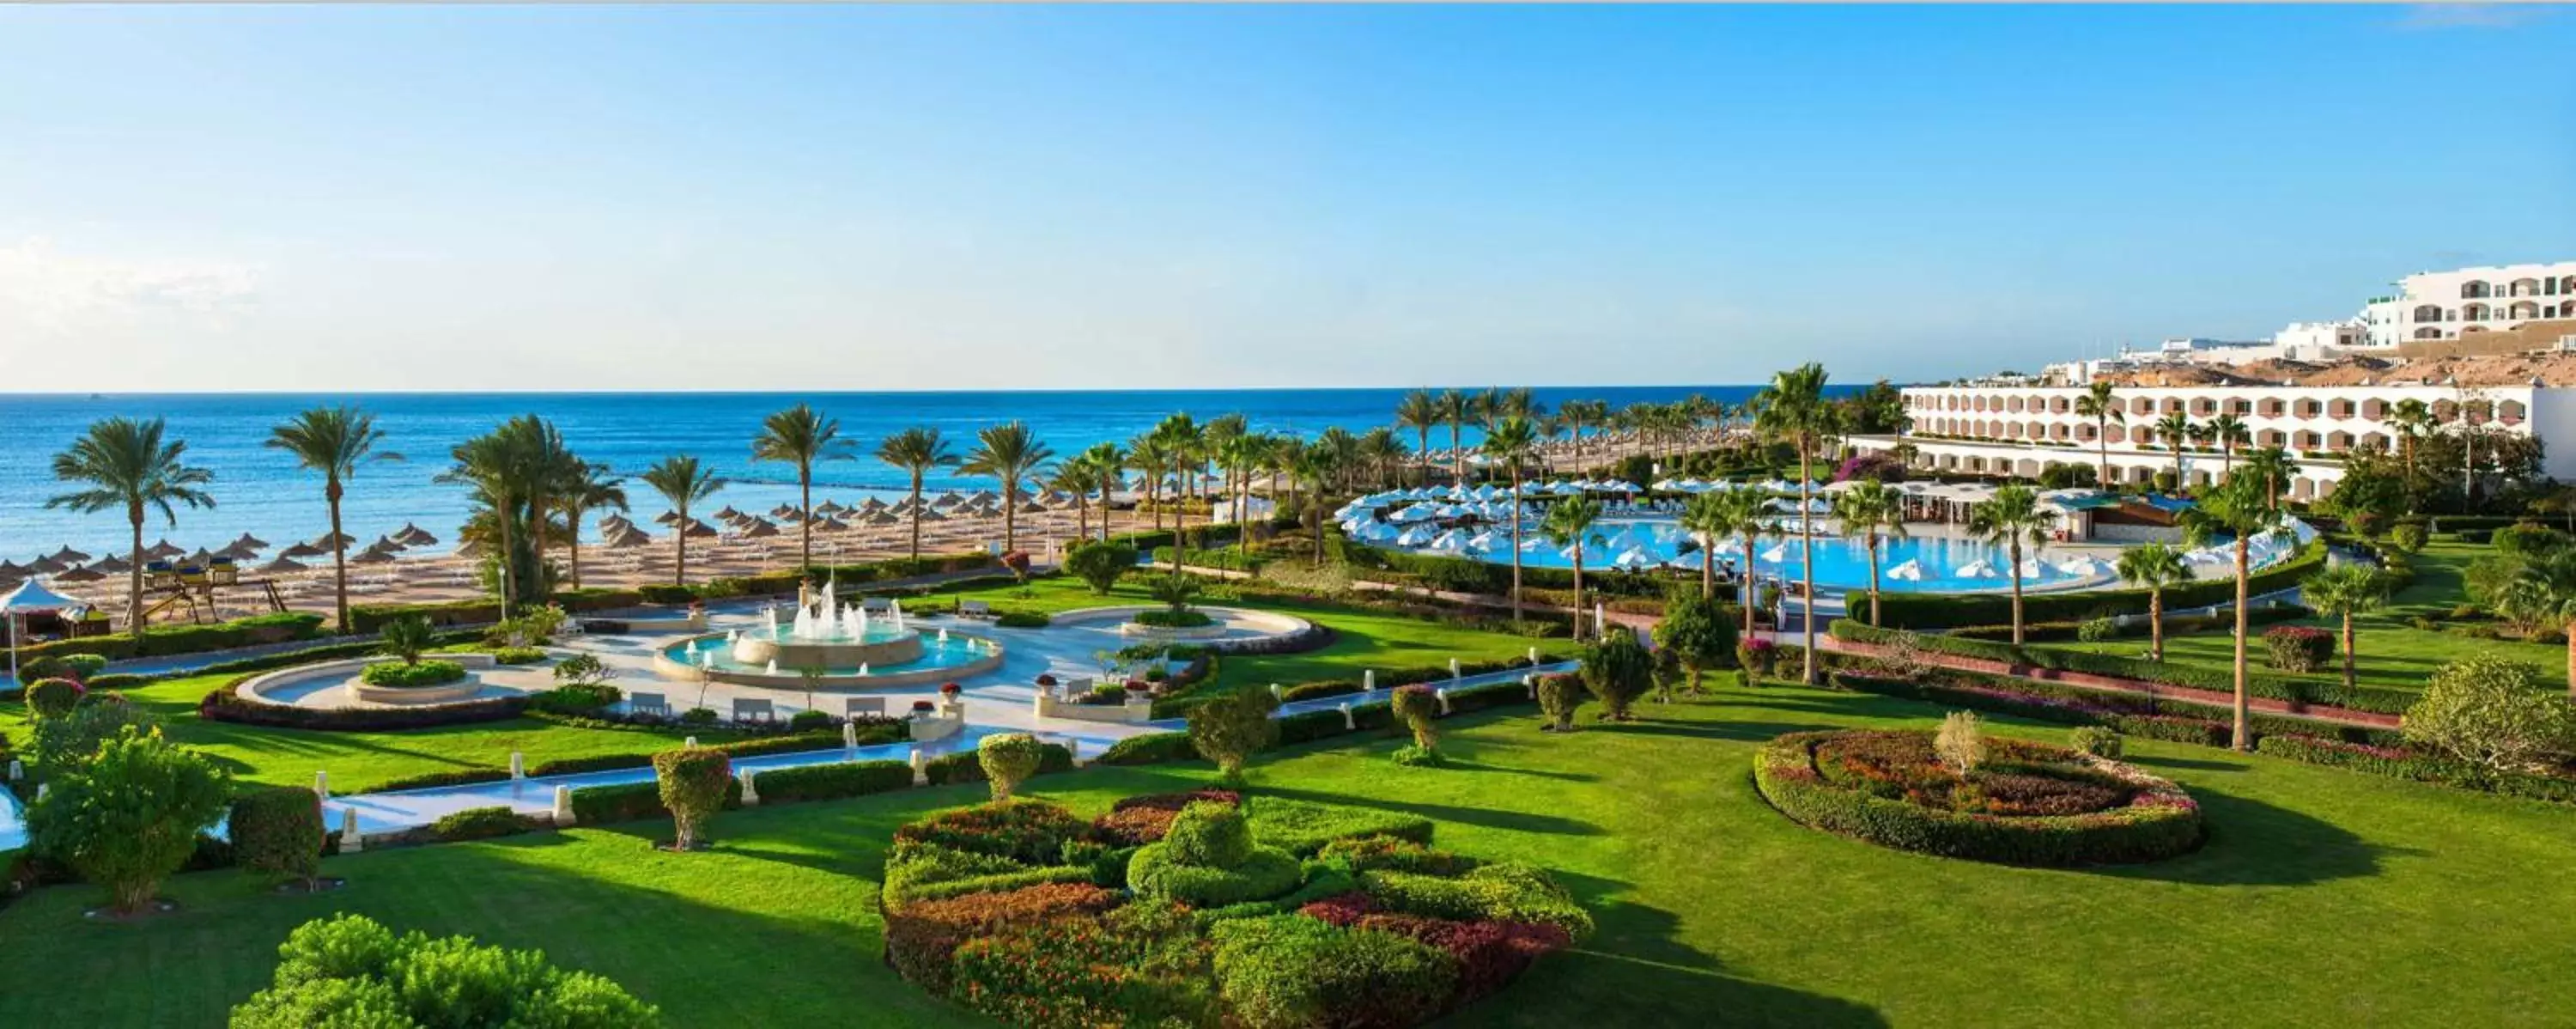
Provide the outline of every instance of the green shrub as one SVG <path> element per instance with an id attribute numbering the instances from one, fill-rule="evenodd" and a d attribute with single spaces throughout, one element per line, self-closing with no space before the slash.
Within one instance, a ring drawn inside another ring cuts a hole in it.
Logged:
<path id="1" fill-rule="evenodd" d="M 761 772 L 754 777 L 758 793 L 764 804 L 858 796 L 907 788 L 913 783 L 913 772 L 908 762 L 897 760 L 868 761 L 784 768 Z"/>
<path id="2" fill-rule="evenodd" d="M 498 665 L 515 666 L 537 664 L 546 661 L 549 655 L 543 650 L 536 647 L 500 647 L 492 650 L 491 654 Z"/>
<path id="3" fill-rule="evenodd" d="M 27 810 L 30 850 L 68 864 L 85 879 L 106 889 L 116 910 L 131 913 L 148 906 L 161 880 L 181 867 L 195 849 L 199 828 L 212 823 L 229 805 L 229 777 L 204 758 L 165 740 L 157 730 L 147 733 L 125 725 L 87 760 L 51 772 L 47 793 Z"/>
<path id="4" fill-rule="evenodd" d="M 318 796 L 311 790 L 292 787 L 261 787 L 248 790 L 234 799 L 226 822 L 227 832 L 238 864 L 253 871 L 294 878 L 309 884 L 318 873 L 327 830 Z"/>
<path id="5" fill-rule="evenodd" d="M 1320 860 L 1345 864 L 1355 872 L 1391 870 L 1442 876 L 1457 876 L 1480 865 L 1477 860 L 1394 837 L 1367 836 L 1336 840 L 1323 847 L 1317 855 Z"/>
<path id="6" fill-rule="evenodd" d="M 984 737 L 978 744 L 977 757 L 996 801 L 1007 801 L 1020 784 L 1036 773 L 1044 756 L 1041 743 L 1032 735 L 1025 733 L 1002 733 Z"/>
<path id="7" fill-rule="evenodd" d="M 2122 755 L 2122 738 L 2116 730 L 2100 726 L 2081 726 L 2070 731 L 2070 749 L 2100 758 L 2117 759 Z"/>
<path id="8" fill-rule="evenodd" d="M 959 945 L 952 960 L 955 1000 L 1006 1025 L 1083 1027 L 1098 1026 L 1190 1026 L 1215 1024 L 1213 988 L 1206 982 L 1195 923 L 1187 910 L 1169 903 L 1134 902 L 1095 917 L 1075 916 L 1013 927 Z"/>
<path id="9" fill-rule="evenodd" d="M 1187 718 L 1187 737 L 1192 750 L 1216 763 L 1221 781 L 1240 782 L 1242 770 L 1252 755 L 1269 746 L 1279 738 L 1280 726 L 1270 716 L 1277 703 L 1264 691 L 1246 689 L 1214 697 L 1190 709 Z"/>
<path id="10" fill-rule="evenodd" d="M 80 701 L 82 693 L 81 685 L 69 678 L 43 678 L 35 681 L 27 687 L 24 698 L 32 715 L 37 718 L 58 719 L 70 714 Z"/>
<path id="11" fill-rule="evenodd" d="M 1141 896 L 1165 897 L 1198 907 L 1212 907 L 1282 896 L 1296 889 L 1303 875 L 1298 861 L 1280 848 L 1256 847 L 1243 861 L 1231 867 L 1215 867 L 1177 862 L 1168 842 L 1145 845 L 1136 851 L 1127 866 L 1127 884 Z"/>
<path id="12" fill-rule="evenodd" d="M 45 655 L 22 661 L 19 673 L 19 681 L 31 685 L 46 679 L 65 679 L 84 683 L 98 676 L 108 664 L 108 658 L 96 654 L 73 653 L 61 655 Z"/>
<path id="13" fill-rule="evenodd" d="M 915 901 L 887 911 L 885 918 L 886 959 L 905 979 L 937 995 L 947 995 L 952 979 L 952 959 L 957 949 L 968 941 L 1016 925 L 1033 924 L 1071 915 L 1100 913 L 1120 904 L 1123 894 L 1086 883 L 1046 883 L 1004 892 L 981 892 L 946 898 Z"/>
<path id="14" fill-rule="evenodd" d="M 2403 553 L 2413 554 L 2421 551 L 2428 541 L 2429 534 L 2426 526 L 2420 522 L 2401 522 L 2392 529 L 2390 539 L 2394 546 Z"/>
<path id="15" fill-rule="evenodd" d="M 641 600 L 647 603 L 662 605 L 678 605 L 689 604 L 697 599 L 696 591 L 681 585 L 656 583 L 640 586 L 638 592 Z"/>
<path id="16" fill-rule="evenodd" d="M 1132 617 L 1131 621 L 1138 625 L 1154 628 L 1172 628 L 1177 629 L 1200 628 L 1213 624 L 1213 618 L 1202 611 L 1188 610 L 1149 610 L 1139 612 Z"/>
<path id="17" fill-rule="evenodd" d="M 440 817 L 431 826 L 433 834 L 440 840 L 454 842 L 510 836 L 531 831 L 538 826 L 534 820 L 521 815 L 509 807 L 498 805 L 465 809 Z"/>
<path id="18" fill-rule="evenodd" d="M 674 849 L 689 850 L 697 845 L 700 829 L 726 802 L 729 795 L 738 800 L 738 784 L 732 775 L 730 759 L 724 752 L 705 748 L 679 748 L 654 754 L 653 760 L 661 803 L 672 813 L 677 828 Z"/>
<path id="19" fill-rule="evenodd" d="M 2546 689 L 2537 668 L 2493 653 L 2479 653 L 2451 663 L 2434 672 L 2419 702 L 2406 712 L 2402 730 L 2408 743 L 2450 758 L 2485 773 L 2505 776 L 2548 769 L 2576 749 L 2576 710 L 2564 695 Z"/>
<path id="20" fill-rule="evenodd" d="M 466 669 L 458 662 L 443 660 L 423 660 L 416 663 L 384 662 L 366 665 L 362 672 L 362 681 L 369 685 L 390 688 L 419 688 L 449 684 L 463 680 L 467 674 Z"/>
<path id="21" fill-rule="evenodd" d="M 611 824 L 673 817 L 672 811 L 664 805 L 658 781 L 637 783 L 575 788 L 572 794 L 572 804 L 576 820 L 583 825 Z M 739 781 L 728 781 L 724 807 L 739 806 L 740 786 Z"/>
<path id="22" fill-rule="evenodd" d="M 1493 921 L 1544 924 L 1560 928 L 1579 941 L 1593 931 L 1594 921 L 1548 873 L 1526 864 L 1505 862 L 1479 866 L 1455 877 L 1387 869 L 1360 872 L 1358 882 L 1373 901 L 1390 910 L 1429 917 L 1461 921 Z"/>
<path id="23" fill-rule="evenodd" d="M 2301 673 L 2313 671 L 2327 664 L 2332 658 L 2335 642 L 2333 634 L 2320 629 L 2304 626 L 2274 626 L 2262 635 L 2267 664 L 2276 669 Z"/>
<path id="24" fill-rule="evenodd" d="M 931 785 L 987 781 L 987 775 L 982 765 L 979 749 L 953 752 L 930 760 L 925 767 L 926 778 Z M 1040 745 L 1041 759 L 1035 774 L 1052 774 L 1071 770 L 1075 767 L 1070 750 L 1060 744 L 1044 743 Z"/>
<path id="25" fill-rule="evenodd" d="M 1051 616 L 1043 612 L 1021 611 L 1006 611 L 995 616 L 994 621 L 995 626 L 1000 628 L 1035 629 L 1048 627 L 1051 623 Z"/>
<path id="26" fill-rule="evenodd" d="M 1434 824 L 1430 819 L 1404 813 L 1338 805 L 1330 805 L 1278 797 L 1246 798 L 1243 807 L 1249 828 L 1258 844 L 1278 847 L 1301 857 L 1312 855 L 1336 839 L 1384 835 L 1428 846 L 1432 841 Z"/>
<path id="27" fill-rule="evenodd" d="M 1064 570 L 1085 582 L 1098 595 L 1108 595 L 1122 576 L 1137 565 L 1138 551 L 1135 546 L 1115 540 L 1078 544 L 1065 552 L 1062 563 Z"/>
<path id="28" fill-rule="evenodd" d="M 659 1012 L 599 975 L 555 968 L 537 951 L 507 951 L 462 937 L 430 938 L 416 931 L 398 938 L 380 924 L 359 915 L 343 914 L 301 925 L 283 943 L 273 984 L 231 1011 L 233 1029 L 305 1029 L 309 1027 L 480 1026 L 550 1026 L 586 1029 L 622 1029 L 660 1025 Z"/>
<path id="29" fill-rule="evenodd" d="M 1536 685 L 1539 703 L 1548 720 L 1547 727 L 1559 731 L 1571 731 L 1574 727 L 1574 717 L 1582 699 L 1582 682 L 1578 676 L 1563 674 L 1551 674 L 1540 677 Z"/>
<path id="30" fill-rule="evenodd" d="M 1379 931 L 1342 929 L 1296 914 L 1220 921 L 1209 932 L 1214 945 L 1212 965 L 1217 988 L 1235 1021 L 1247 1029 L 1323 1029 L 1347 1026 L 1406 1026 L 1426 1021 L 1445 1005 L 1459 976 L 1455 960 L 1446 953 L 1406 937 Z"/>

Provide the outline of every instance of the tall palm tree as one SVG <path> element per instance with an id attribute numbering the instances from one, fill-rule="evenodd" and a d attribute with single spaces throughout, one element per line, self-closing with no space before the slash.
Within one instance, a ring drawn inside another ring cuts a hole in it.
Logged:
<path id="1" fill-rule="evenodd" d="M 2004 549 L 2011 564 L 2011 603 L 2012 643 L 2017 648 L 2024 644 L 2023 591 L 2022 567 L 2025 545 L 2034 554 L 2045 544 L 2048 532 L 2056 522 L 2056 513 L 2040 506 L 2036 492 L 2026 485 L 2016 483 L 2003 486 L 1990 498 L 1972 506 L 1967 527 L 1968 533 Z"/>
<path id="2" fill-rule="evenodd" d="M 465 485 L 489 510 L 494 528 L 496 596 L 505 615 L 512 610 L 517 596 L 518 563 L 512 526 L 530 488 L 526 452 L 513 435 L 498 430 L 465 440 L 450 449 L 451 467 L 435 476 L 435 481 Z"/>
<path id="3" fill-rule="evenodd" d="M 1152 511 L 1152 527 L 1158 531 L 1162 528 L 1163 506 L 1159 501 L 1163 476 L 1178 462 L 1172 441 L 1166 435 L 1150 430 L 1135 437 L 1129 443 L 1129 466 L 1141 473 L 1147 483 L 1144 505 Z"/>
<path id="4" fill-rule="evenodd" d="M 1425 457 L 1420 469 L 1419 485 L 1427 485 L 1430 466 L 1428 459 L 1430 431 L 1444 421 L 1444 410 L 1439 397 L 1429 390 L 1418 389 L 1407 392 L 1399 401 L 1394 412 L 1397 426 L 1417 431 L 1417 448 Z"/>
<path id="5" fill-rule="evenodd" d="M 1127 451 L 1114 442 L 1095 443 L 1075 458 L 1087 467 L 1092 488 L 1098 490 L 1101 515 L 1099 538 L 1106 541 L 1109 533 L 1112 508 L 1111 495 L 1123 485 L 1123 476 L 1130 460 Z"/>
<path id="6" fill-rule="evenodd" d="M 1389 476 L 1398 470 L 1409 452 L 1392 430 L 1380 426 L 1360 436 L 1359 441 L 1364 460 L 1374 472 L 1373 484 L 1384 487 Z"/>
<path id="7" fill-rule="evenodd" d="M 350 625 L 342 512 L 345 485 L 363 462 L 403 459 L 400 454 L 375 449 L 385 436 L 372 415 L 346 405 L 308 409 L 274 428 L 265 446 L 290 452 L 301 468 L 322 473 L 332 541 L 335 590 L 335 628 L 342 633 L 351 632 Z"/>
<path id="8" fill-rule="evenodd" d="M 710 499 L 725 485 L 725 481 L 715 475 L 713 469 L 703 467 L 695 456 L 680 455 L 664 458 L 638 477 L 672 506 L 677 518 L 674 528 L 675 554 L 674 585 L 686 585 L 687 530 L 692 523 L 689 511 L 692 507 Z"/>
<path id="9" fill-rule="evenodd" d="M 1907 535 L 1903 518 L 1902 494 L 1881 482 L 1863 479 L 1838 495 L 1832 501 L 1833 513 L 1844 535 L 1864 538 L 1869 565 L 1870 625 L 1880 625 L 1880 545 L 1883 538 L 1902 538 Z"/>
<path id="10" fill-rule="evenodd" d="M 1337 454 L 1329 448 L 1306 445 L 1290 445 L 1282 448 L 1282 460 L 1287 473 L 1296 484 L 1294 503 L 1298 503 L 1301 517 L 1313 537 L 1313 563 L 1319 570 L 1325 563 L 1325 505 L 1328 485 L 1339 473 Z M 1291 438 L 1290 444 L 1300 444 Z"/>
<path id="11" fill-rule="evenodd" d="M 2114 420 L 2126 424 L 2125 409 L 2115 395 L 2114 384 L 2108 381 L 2094 381 L 2087 386 L 2086 392 L 2075 399 L 2073 411 L 2078 417 L 2090 418 L 2096 421 L 2097 461 L 2097 482 L 2104 489 L 2110 489 L 2114 484 L 2107 457 L 2108 435 L 2108 424 Z"/>
<path id="12" fill-rule="evenodd" d="M 2222 452 L 2222 478 L 2232 473 L 2234 452 L 2237 448 L 2251 444 L 2252 436 L 2247 424 L 2235 414 L 2223 411 L 2202 425 L 2201 435 L 2203 439 L 2218 446 Z"/>
<path id="13" fill-rule="evenodd" d="M 2267 505 L 2276 510 L 2279 506 L 2279 499 L 2286 486 L 2296 474 L 2296 464 L 2283 447 L 2271 446 L 2249 452 L 2246 467 L 2237 473 L 2249 478 L 2258 487 Z"/>
<path id="14" fill-rule="evenodd" d="M 1247 418 L 1239 413 L 1228 413 L 1208 420 L 1200 429 L 1198 457 L 1201 461 L 1213 464 L 1221 486 L 1220 491 L 1231 496 L 1236 488 L 1232 465 L 1226 462 L 1225 456 L 1229 451 L 1238 450 L 1238 441 L 1251 434 Z M 1211 515 L 1215 506 L 1212 497 Z"/>
<path id="15" fill-rule="evenodd" d="M 2191 580 L 2194 576 L 2180 551 L 2161 542 L 2150 542 L 2129 548 L 2121 553 L 2116 566 L 2116 573 L 2122 582 L 2149 591 L 2151 631 L 2150 659 L 2161 662 L 2164 656 L 2162 593 L 2168 588 Z"/>
<path id="16" fill-rule="evenodd" d="M 881 442 L 875 453 L 877 458 L 889 466 L 904 470 L 909 476 L 909 553 L 912 561 L 918 562 L 920 555 L 920 518 L 923 507 L 921 499 L 926 475 L 934 469 L 953 466 L 959 462 L 936 427 L 914 426 L 898 431 Z"/>
<path id="17" fill-rule="evenodd" d="M 213 472 L 184 463 L 185 441 L 166 438 L 165 420 L 113 417 L 92 423 L 81 437 L 51 459 L 56 480 L 90 486 L 49 498 L 44 506 L 86 514 L 123 508 L 131 531 L 127 631 L 138 636 L 144 631 L 142 576 L 147 559 L 141 539 L 147 509 L 159 511 L 170 525 L 175 525 L 175 505 L 182 504 L 192 508 L 212 508 L 215 502 L 201 487 L 213 481 Z"/>
<path id="18" fill-rule="evenodd" d="M 1054 452 L 1040 441 L 1025 422 L 1015 421 L 979 430 L 978 445 L 970 454 L 961 469 L 965 474 L 999 477 L 1003 486 L 1006 552 L 1016 550 L 1016 516 L 1024 484 L 1038 473 Z"/>
<path id="19" fill-rule="evenodd" d="M 1696 538 L 1702 553 L 1702 599 L 1713 599 L 1716 543 L 1729 536 L 1740 537 L 1746 554 L 1751 554 L 1754 537 L 1762 532 L 1765 507 L 1773 497 L 1766 491 L 1746 488 L 1694 494 L 1686 503 L 1678 519 L 1679 528 Z M 1752 628 L 1750 582 L 1739 583 L 1737 600 L 1744 609 L 1748 638 Z"/>
<path id="20" fill-rule="evenodd" d="M 2184 446 L 2195 434 L 2196 426 L 2184 412 L 2178 410 L 2166 414 L 2155 423 L 2152 430 L 2155 436 L 2171 449 L 2173 455 L 2175 492 L 2179 494 L 2188 492 L 2183 479 L 2184 459 Z"/>
<path id="21" fill-rule="evenodd" d="M 1167 416 L 1150 431 L 1164 446 L 1170 470 L 1175 477 L 1173 510 L 1174 570 L 1178 570 L 1182 554 L 1188 543 L 1187 529 L 1188 501 L 1195 496 L 1194 486 L 1200 475 L 1204 434 L 1201 425 L 1184 411 Z"/>
<path id="22" fill-rule="evenodd" d="M 1364 451 L 1359 437 L 1338 426 L 1332 426 L 1318 434 L 1311 446 L 1329 452 L 1331 459 L 1329 463 L 1334 470 L 1334 477 L 1331 484 L 1334 488 L 1346 488 L 1349 480 L 1364 461 Z"/>
<path id="23" fill-rule="evenodd" d="M 1483 452 L 1505 466 L 1510 484 L 1512 560 L 1511 605 L 1516 626 L 1520 623 L 1522 615 L 1522 524 L 1525 520 L 1521 515 L 1521 471 L 1524 460 L 1537 442 L 1536 430 L 1530 419 L 1515 415 L 1500 419 L 1487 433 L 1481 445 Z"/>
<path id="24" fill-rule="evenodd" d="M 1464 427 L 1476 417 L 1476 404 L 1473 396 L 1452 388 L 1444 391 L 1437 397 L 1441 419 L 1450 429 L 1453 483 L 1463 485 L 1466 481 L 1466 456 L 1462 442 Z"/>
<path id="25" fill-rule="evenodd" d="M 2556 622 L 2568 629 L 2576 629 L 2576 547 L 2562 546 L 2522 566 L 2504 588 L 2504 601 L 2497 606 L 2511 617 L 2536 623 Z M 2571 636 L 2566 661 L 2572 699 L 2576 699 L 2576 636 Z"/>
<path id="26" fill-rule="evenodd" d="M 2256 476 L 2240 471 L 2200 498 L 2181 517 L 2192 544 L 2203 547 L 2222 534 L 2234 538 L 2235 610 L 2236 620 L 2233 647 L 2233 746 L 2240 751 L 2251 751 L 2254 742 L 2249 728 L 2248 675 L 2248 620 L 2251 540 L 2256 536 L 2279 529 L 2283 520 L 2267 485 Z"/>
<path id="27" fill-rule="evenodd" d="M 1568 400 L 1559 406 L 1560 413 L 1567 421 L 1571 430 L 1573 447 L 1573 466 L 1579 475 L 1584 469 L 1583 450 L 1585 430 L 1602 428 L 1608 420 L 1609 410 L 1606 401 L 1595 399 Z"/>
<path id="28" fill-rule="evenodd" d="M 1828 375 L 1821 364 L 1811 362 L 1796 369 L 1776 373 L 1771 384 L 1755 396 L 1757 427 L 1768 436 L 1791 443 L 1798 454 L 1800 473 L 1798 487 L 1802 572 L 1802 623 L 1805 647 L 1802 681 L 1809 686 L 1817 682 L 1812 516 L 1810 512 L 1813 483 L 1812 463 L 1819 449 L 1837 432 L 1839 409 L 1823 397 Z"/>
<path id="29" fill-rule="evenodd" d="M 2312 610 L 2339 618 L 2343 664 L 2343 683 L 2348 693 L 2354 688 L 2356 680 L 2354 617 L 2378 608 L 2387 598 L 2389 590 L 2388 580 L 2376 569 L 2354 562 L 2333 567 L 2310 576 L 2301 583 L 2301 598 Z M 2571 669 L 2576 669 L 2576 659 L 2571 659 Z"/>
<path id="30" fill-rule="evenodd" d="M 2419 507 L 2417 491 L 2415 487 L 2415 453 L 2419 439 L 2433 430 L 2437 423 L 2431 408 L 2421 399 L 2407 398 L 2393 403 L 2384 421 L 2397 436 L 2406 478 L 2406 493 L 2409 514 L 2416 513 Z"/>
<path id="31" fill-rule="evenodd" d="M 821 414 L 807 404 L 801 403 L 768 416 L 752 442 L 753 460 L 789 463 L 795 466 L 800 493 L 800 569 L 811 567 L 812 506 L 811 491 L 814 463 L 825 460 L 846 460 L 852 458 L 851 442 L 840 438 L 838 420 Z"/>
<path id="32" fill-rule="evenodd" d="M 1583 547 L 1588 544 L 1605 543 L 1604 537 L 1593 529 L 1603 514 L 1603 505 L 1587 496 L 1577 495 L 1552 505 L 1541 519 L 1540 532 L 1553 545 L 1570 548 L 1574 587 L 1573 602 L 1575 637 L 1579 639 L 1584 608 Z M 1605 627 L 1595 625 L 1596 635 Z"/>
<path id="33" fill-rule="evenodd" d="M 579 550 L 582 527 L 587 513 L 605 509 L 624 511 L 629 510 L 629 499 L 621 477 L 614 475 L 606 464 L 581 462 L 579 472 L 558 499 L 565 512 L 569 528 L 568 538 L 571 582 L 575 589 L 581 588 L 582 582 Z"/>

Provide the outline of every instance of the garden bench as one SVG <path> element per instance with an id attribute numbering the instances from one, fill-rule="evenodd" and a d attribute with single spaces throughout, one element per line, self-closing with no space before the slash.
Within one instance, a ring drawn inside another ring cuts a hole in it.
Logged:
<path id="1" fill-rule="evenodd" d="M 754 721 L 767 722 L 776 720 L 772 701 L 764 699 L 737 699 L 733 700 L 733 720 L 737 722 L 749 722 Z"/>
<path id="2" fill-rule="evenodd" d="M 628 705 L 630 714 L 641 715 L 669 716 L 671 712 L 664 694 L 636 692 L 629 695 Z"/>
<path id="3" fill-rule="evenodd" d="M 861 602 L 862 610 L 871 615 L 881 615 L 890 614 L 892 609 L 890 597 L 864 597 Z"/>
<path id="4" fill-rule="evenodd" d="M 883 716 L 885 712 L 885 699 L 880 697 L 845 698 L 845 717 L 854 718 L 862 716 Z"/>
<path id="5" fill-rule="evenodd" d="M 959 600 L 958 613 L 961 617 L 992 617 L 993 613 L 987 601 L 971 599 Z"/>

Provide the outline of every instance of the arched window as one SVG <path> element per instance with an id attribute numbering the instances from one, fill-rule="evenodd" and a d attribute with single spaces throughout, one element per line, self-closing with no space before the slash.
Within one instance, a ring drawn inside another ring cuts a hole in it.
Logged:
<path id="1" fill-rule="evenodd" d="M 2483 281 L 2471 280 L 2460 287 L 2460 297 L 2464 299 L 2485 298 L 2492 295 L 2491 287 Z"/>
<path id="2" fill-rule="evenodd" d="M 2471 303 L 2463 306 L 2461 313 L 2461 319 L 2469 321 L 2476 321 L 2486 319 L 2489 315 L 2490 308 L 2482 303 Z"/>
<path id="3" fill-rule="evenodd" d="M 2420 340 L 2437 340 L 2442 338 L 2442 332 L 2439 328 L 2427 326 L 2417 329 L 2413 337 Z"/>
<path id="4" fill-rule="evenodd" d="M 2511 307 L 2508 317 L 2519 320 L 2526 319 L 2535 319 L 2541 317 L 2541 306 L 2534 301 L 2524 300 L 2514 303 Z"/>

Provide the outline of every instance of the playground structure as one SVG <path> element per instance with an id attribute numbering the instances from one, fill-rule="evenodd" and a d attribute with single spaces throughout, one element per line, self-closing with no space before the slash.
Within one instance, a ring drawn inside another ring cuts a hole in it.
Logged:
<path id="1" fill-rule="evenodd" d="M 283 613 L 288 610 L 272 578 L 242 578 L 236 564 L 228 558 L 216 558 L 203 563 L 154 561 L 145 564 L 142 589 L 147 597 L 155 597 L 143 611 L 143 623 L 148 624 L 163 613 L 184 606 L 190 622 L 198 625 L 222 620 L 217 592 L 226 589 L 253 591 L 254 598 L 264 598 L 270 612 Z"/>

